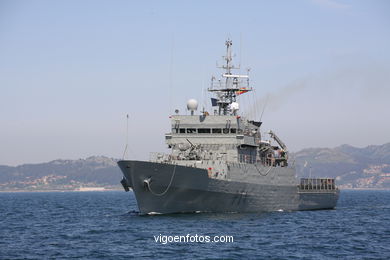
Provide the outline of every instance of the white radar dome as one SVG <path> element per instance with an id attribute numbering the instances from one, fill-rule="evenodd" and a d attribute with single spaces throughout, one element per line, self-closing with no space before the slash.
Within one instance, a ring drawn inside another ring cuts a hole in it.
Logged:
<path id="1" fill-rule="evenodd" d="M 239 103 L 235 102 L 234 102 L 230 104 L 230 108 L 234 111 L 240 110 L 239 109 Z"/>
<path id="2" fill-rule="evenodd" d="M 198 103 L 197 100 L 193 99 L 191 99 L 187 101 L 187 109 L 191 111 L 196 111 L 198 107 Z"/>

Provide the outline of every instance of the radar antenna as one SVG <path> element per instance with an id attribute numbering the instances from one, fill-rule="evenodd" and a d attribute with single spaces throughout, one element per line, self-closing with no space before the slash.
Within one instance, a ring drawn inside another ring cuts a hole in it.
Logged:
<path id="1" fill-rule="evenodd" d="M 226 63 L 222 67 L 217 67 L 225 70 L 224 74 L 222 74 L 222 79 L 217 80 L 213 76 L 211 80 L 211 85 L 208 91 L 211 92 L 215 92 L 217 97 L 216 104 L 219 108 L 218 114 L 221 115 L 235 114 L 238 111 L 230 106 L 236 102 L 237 96 L 253 90 L 249 86 L 249 75 L 232 74 L 232 69 L 238 69 L 241 67 L 235 67 L 232 63 L 232 54 L 231 52 L 232 42 L 229 38 L 225 43 L 226 47 L 226 56 L 223 57 Z"/>

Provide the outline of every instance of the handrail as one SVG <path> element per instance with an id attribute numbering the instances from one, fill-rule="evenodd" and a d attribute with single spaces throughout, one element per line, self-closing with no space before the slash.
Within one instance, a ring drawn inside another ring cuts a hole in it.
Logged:
<path id="1" fill-rule="evenodd" d="M 334 178 L 302 178 L 300 179 L 300 183 L 298 186 L 301 191 L 324 190 L 333 190 L 337 189 Z"/>
<path id="2" fill-rule="evenodd" d="M 212 154 L 214 155 L 207 154 L 203 155 L 205 156 L 201 156 L 201 160 L 208 161 L 222 161 L 230 163 L 234 163 L 257 164 L 262 164 L 266 166 L 286 166 L 288 165 L 283 163 L 287 160 L 281 157 L 279 158 L 264 158 L 257 156 L 250 155 L 244 154 L 240 154 L 236 156 L 228 157 L 227 154 Z M 185 157 L 180 157 L 182 156 L 168 154 L 164 153 L 152 152 L 150 155 L 150 162 L 158 162 L 169 163 L 173 161 L 190 160 Z"/>

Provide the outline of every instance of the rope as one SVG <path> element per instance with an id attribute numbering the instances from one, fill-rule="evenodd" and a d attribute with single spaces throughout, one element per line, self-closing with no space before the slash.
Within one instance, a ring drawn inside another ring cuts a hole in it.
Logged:
<path id="1" fill-rule="evenodd" d="M 248 167 L 246 163 L 241 163 L 241 166 L 243 167 L 241 167 L 244 173 L 247 174 L 248 172 Z"/>
<path id="2" fill-rule="evenodd" d="M 175 164 L 171 178 L 169 183 L 167 187 L 164 192 L 160 193 L 156 193 L 151 189 L 150 184 L 150 180 L 146 180 L 144 181 L 147 185 L 149 190 L 153 195 L 157 196 L 161 196 L 165 195 L 171 186 L 173 181 L 174 176 L 176 171 L 176 167 L 177 165 Z"/>
<path id="3" fill-rule="evenodd" d="M 262 174 L 260 170 L 257 168 L 256 164 L 254 164 L 255 167 L 258 172 L 261 176 L 267 176 L 270 171 L 271 171 L 272 167 L 271 165 L 265 174 Z"/>

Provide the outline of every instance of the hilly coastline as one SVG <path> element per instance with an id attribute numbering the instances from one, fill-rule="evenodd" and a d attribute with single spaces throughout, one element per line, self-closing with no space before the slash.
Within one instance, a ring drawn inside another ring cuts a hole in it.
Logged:
<path id="1" fill-rule="evenodd" d="M 373 145 L 362 148 L 358 148 L 348 145 L 344 145 L 334 148 L 312 148 L 304 149 L 291 155 L 290 163 L 295 164 L 298 177 L 329 177 L 336 178 L 338 186 L 342 189 L 390 189 L 390 143 L 382 145 Z M 41 191 L 58 190 L 62 191 L 75 190 L 121 189 L 120 182 L 122 175 L 116 163 L 117 159 L 100 156 L 93 156 L 85 159 L 71 160 L 55 160 L 50 162 L 37 164 L 25 164 L 17 166 L 0 166 L 0 191 Z"/>
<path id="2" fill-rule="evenodd" d="M 18 190 L 33 191 L 64 190 L 88 190 L 105 188 L 106 189 L 117 189 L 121 188 L 119 181 L 123 177 L 116 163 L 116 159 L 100 156 L 93 156 L 85 159 L 71 160 L 55 160 L 50 162 L 37 164 L 26 164 L 14 167 L 8 166 L 0 166 L 0 191 L 20 191 Z"/>
<path id="3" fill-rule="evenodd" d="M 329 177 L 335 178 L 339 187 L 343 189 L 390 189 L 390 143 L 382 145 L 372 145 L 362 148 L 358 148 L 348 145 L 344 145 L 334 148 L 314 148 L 304 149 L 291 155 L 295 160 L 297 171 L 300 177 Z"/>

